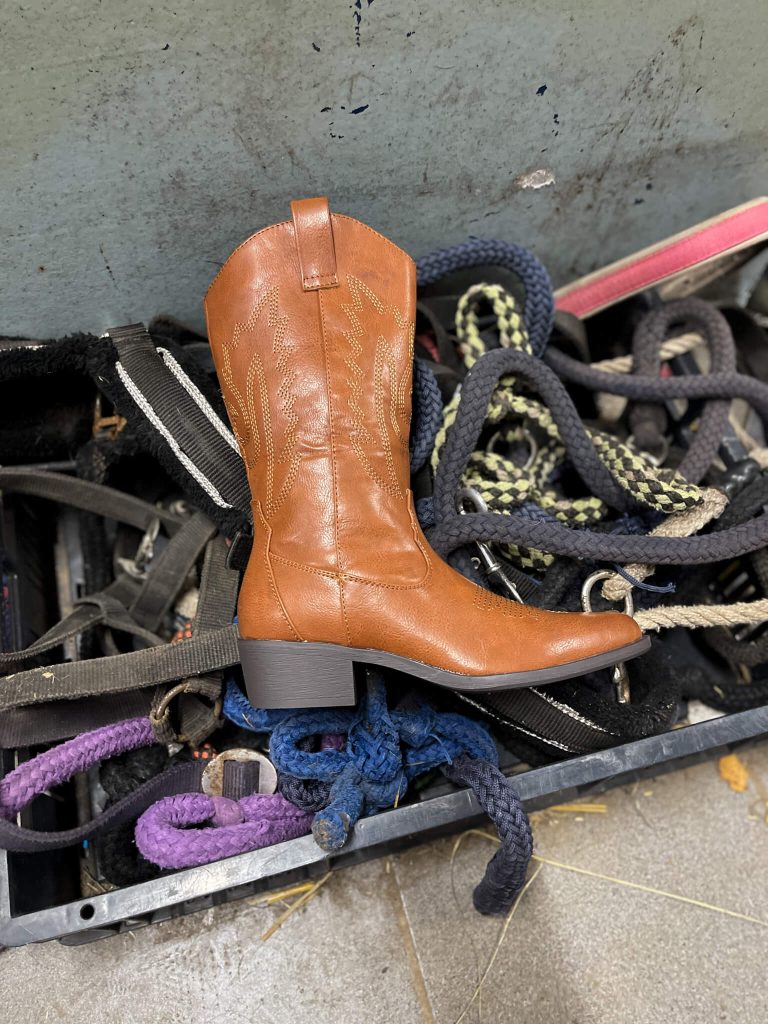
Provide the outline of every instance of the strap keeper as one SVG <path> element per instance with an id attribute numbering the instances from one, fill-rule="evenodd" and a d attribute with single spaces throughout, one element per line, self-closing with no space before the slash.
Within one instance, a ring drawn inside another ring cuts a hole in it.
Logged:
<path id="1" fill-rule="evenodd" d="M 302 281 L 303 291 L 315 291 L 339 286 L 338 280 L 332 224 L 327 197 L 316 198 L 292 201 L 291 206 L 295 238 Z"/>

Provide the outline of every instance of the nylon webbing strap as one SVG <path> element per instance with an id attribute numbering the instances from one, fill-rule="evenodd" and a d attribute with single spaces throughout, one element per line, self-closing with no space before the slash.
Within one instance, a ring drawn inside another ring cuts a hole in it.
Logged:
<path id="1" fill-rule="evenodd" d="M 53 832 L 37 831 L 22 827 L 0 818 L 0 848 L 16 852 L 30 853 L 58 849 L 81 844 L 85 840 L 112 830 L 134 820 L 150 806 L 164 797 L 182 793 L 199 791 L 204 764 L 196 761 L 175 767 L 152 778 L 89 822 L 68 830 Z"/>
<path id="2" fill-rule="evenodd" d="M 120 694 L 90 696 L 86 698 L 12 709 L 0 712 L 0 749 L 16 749 L 46 743 L 56 742 L 125 719 L 145 716 L 149 714 L 151 697 L 148 691 L 139 690 Z"/>
<path id="3" fill-rule="evenodd" d="M 167 742 L 181 738 L 194 745 L 204 740 L 219 723 L 223 678 L 220 671 L 206 674 L 201 670 L 172 689 L 170 695 L 162 687 L 158 687 L 153 698 L 150 716 L 153 729 L 160 740 Z M 206 549 L 202 570 L 198 606 L 193 625 L 193 636 L 201 640 L 230 623 L 234 615 L 239 585 L 239 574 L 229 569 L 226 564 L 226 544 L 221 536 L 216 536 Z M 178 694 L 178 732 L 174 727 L 171 717 L 169 696 Z"/>
<path id="4" fill-rule="evenodd" d="M 98 694 L 114 694 L 216 671 L 239 663 L 236 625 L 229 625 L 191 638 L 138 651 L 85 661 L 29 669 L 0 679 L 0 711 L 55 700 L 66 700 Z"/>
<path id="5" fill-rule="evenodd" d="M 549 699 L 545 694 L 530 687 L 484 695 L 483 703 L 479 704 L 463 693 L 457 695 L 462 701 L 479 708 L 486 714 L 490 713 L 500 726 L 518 730 L 568 753 L 581 753 L 613 746 L 622 740 L 618 735 L 605 729 L 567 706 Z"/>
<path id="6" fill-rule="evenodd" d="M 170 534 L 181 528 L 185 520 L 180 517 L 123 492 L 112 488 L 53 472 L 22 468 L 5 468 L 0 469 L 0 490 L 33 496 L 53 501 L 104 517 L 145 531 L 156 518 Z"/>
<path id="7" fill-rule="evenodd" d="M 97 625 L 101 625 L 135 636 L 149 646 L 157 646 L 163 642 L 153 630 L 157 628 L 179 592 L 206 544 L 217 531 L 204 515 L 197 513 L 179 530 L 155 562 L 143 583 L 124 573 L 103 591 L 80 599 L 72 612 L 23 651 L 0 653 L 0 667 L 10 668 L 38 657 Z M 228 617 L 215 623 L 220 626 L 231 620 L 233 611 L 228 604 L 224 614 Z M 222 542 L 218 555 L 223 564 L 226 557 L 226 549 Z"/>
<path id="8" fill-rule="evenodd" d="M 9 669 L 36 658 L 60 646 L 65 640 L 74 638 L 99 624 L 134 636 L 151 646 L 161 643 L 161 638 L 138 625 L 129 614 L 125 606 L 139 590 L 139 582 L 123 574 L 102 592 L 80 599 L 71 613 L 25 649 L 0 654 L 0 668 Z"/>
<path id="9" fill-rule="evenodd" d="M 216 630 L 231 623 L 234 617 L 239 587 L 239 573 L 229 568 L 226 563 L 227 546 L 222 536 L 218 536 L 207 546 L 201 572 L 201 578 L 197 612 L 194 623 L 194 634 L 197 635 Z"/>
<path id="10" fill-rule="evenodd" d="M 216 533 L 216 528 L 203 513 L 196 513 L 171 539 L 166 547 L 154 560 L 144 586 L 130 608 L 131 617 L 140 625 L 147 629 L 156 630 L 179 593 L 185 580 L 195 565 L 207 544 Z"/>
<path id="11" fill-rule="evenodd" d="M 132 400 L 157 434 L 162 437 L 184 470 L 218 507 L 226 509 L 235 508 L 250 516 L 250 492 L 243 462 L 231 431 L 219 418 L 204 397 L 169 354 L 163 358 L 142 323 L 108 330 L 107 337 L 112 340 L 119 358 L 116 368 L 118 376 Z"/>

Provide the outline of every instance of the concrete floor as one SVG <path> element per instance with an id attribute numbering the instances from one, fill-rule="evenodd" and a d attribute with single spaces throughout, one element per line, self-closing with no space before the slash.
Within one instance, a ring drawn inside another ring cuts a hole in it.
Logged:
<path id="1" fill-rule="evenodd" d="M 768 956 L 768 927 L 545 864 L 521 901 L 478 996 L 461 1017 L 499 942 L 504 922 L 480 917 L 471 908 L 471 891 L 492 848 L 489 842 L 470 835 L 461 845 L 452 864 L 453 840 L 442 840 L 392 858 L 341 871 L 264 944 L 259 937 L 282 909 L 238 903 L 77 948 L 49 944 L 5 951 L 0 957 L 0 990 L 5 1018 L 17 1024 L 87 1020 L 175 1024 L 221 1020 L 231 1024 L 357 1021 L 401 1024 L 507 1022 L 518 1024 L 657 1024 L 764 1023 L 768 1014 L 764 972 Z M 751 776 L 747 793 L 732 792 L 712 762 L 596 798 L 606 806 L 605 813 L 544 813 L 535 817 L 536 852 L 543 857 L 682 895 L 768 921 L 768 744 L 742 754 Z"/>

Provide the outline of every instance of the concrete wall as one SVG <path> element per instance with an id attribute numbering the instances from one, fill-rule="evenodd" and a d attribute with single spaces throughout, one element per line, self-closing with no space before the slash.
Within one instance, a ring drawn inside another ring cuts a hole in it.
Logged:
<path id="1" fill-rule="evenodd" d="M 93 329 L 167 312 L 200 327 L 202 296 L 219 263 L 254 229 L 286 216 L 290 197 L 328 192 L 336 209 L 363 218 L 416 255 L 472 235 L 509 238 L 530 246 L 547 262 L 558 283 L 767 190 L 765 10 L 760 0 L 650 0 L 615 2 L 393 0 L 216 0 L 153 4 L 138 0 L 4 2 L 0 49 L 5 132 L 0 158 L 0 211 L 4 238 L 0 332 L 43 336 Z"/>

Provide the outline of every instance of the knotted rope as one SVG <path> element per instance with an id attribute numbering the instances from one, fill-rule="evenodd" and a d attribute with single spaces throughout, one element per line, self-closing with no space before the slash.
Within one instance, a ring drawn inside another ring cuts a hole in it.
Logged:
<path id="1" fill-rule="evenodd" d="M 305 834 L 309 831 L 312 816 L 297 808 L 281 795 L 258 794 L 235 801 L 194 792 L 164 797 L 143 813 L 137 825 L 136 840 L 140 851 L 147 859 L 162 867 L 177 868 L 194 866 L 236 854 L 247 852 Z M 135 718 L 97 729 L 60 744 L 21 764 L 0 780 L 0 817 L 10 820 L 37 796 L 105 759 L 157 743 L 149 718 Z M 208 827 L 191 829 L 208 823 Z"/>
<path id="2" fill-rule="evenodd" d="M 711 563 L 755 551 L 768 545 L 768 513 L 716 533 L 679 538 L 572 529 L 558 522 L 527 520 L 521 516 L 479 512 L 460 516 L 454 506 L 465 468 L 477 445 L 485 420 L 485 410 L 499 379 L 510 372 L 538 389 L 557 423 L 572 465 L 597 497 L 623 510 L 631 496 L 620 489 L 606 465 L 598 457 L 565 386 L 545 364 L 523 352 L 500 348 L 486 353 L 473 367 L 462 385 L 462 396 L 454 424 L 448 434 L 435 478 L 434 513 L 436 524 L 428 534 L 432 545 L 443 557 L 461 546 L 481 540 L 535 548 L 570 558 L 663 564 L 694 564 Z M 657 401 L 669 397 L 715 397 L 723 393 L 723 377 L 728 378 L 728 388 L 737 388 L 768 419 L 768 386 L 738 373 L 676 378 L 647 382 L 641 377 L 628 379 L 620 375 L 595 373 L 599 378 L 598 387 Z M 567 362 L 567 375 L 581 381 L 582 365 L 558 352 L 558 373 L 561 359 Z M 593 380 L 587 367 L 587 381 Z"/>
<path id="3" fill-rule="evenodd" d="M 503 843 L 474 894 L 475 905 L 481 913 L 503 913 L 522 886 L 533 847 L 528 819 L 507 778 L 498 770 L 496 748 L 485 725 L 457 714 L 437 712 L 420 701 L 390 710 L 381 674 L 369 669 L 365 695 L 356 710 L 268 711 L 254 709 L 231 681 L 224 700 L 224 715 L 238 725 L 258 731 L 271 731 L 270 756 L 278 771 L 280 792 L 307 809 L 316 809 L 311 831 L 319 845 L 329 853 L 341 849 L 358 818 L 400 803 L 412 779 L 439 766 L 451 780 L 469 785 L 497 827 Z M 347 738 L 342 748 L 311 749 L 311 739 L 324 734 L 342 734 Z"/>
<path id="4" fill-rule="evenodd" d="M 296 807 L 279 794 L 258 794 L 235 800 L 198 793 L 187 793 L 163 798 L 142 814 L 136 825 L 135 836 L 137 848 L 145 858 L 160 867 L 176 869 L 196 866 L 279 843 L 307 834 L 312 820 L 312 815 Z"/>

